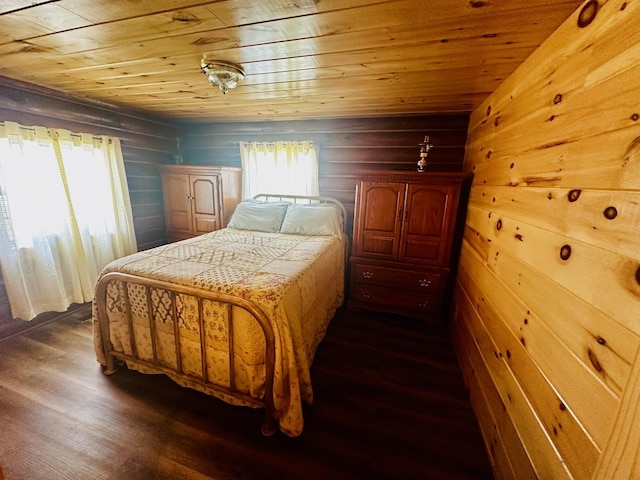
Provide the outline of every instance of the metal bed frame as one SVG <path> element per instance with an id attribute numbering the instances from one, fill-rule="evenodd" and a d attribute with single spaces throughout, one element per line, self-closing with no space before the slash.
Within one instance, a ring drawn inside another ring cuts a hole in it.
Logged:
<path id="1" fill-rule="evenodd" d="M 241 400 L 253 406 L 264 408 L 265 414 L 261 431 L 266 436 L 272 435 L 278 430 L 274 416 L 273 388 L 275 365 L 275 342 L 273 329 L 267 317 L 258 305 L 251 301 L 218 292 L 206 291 L 162 281 L 116 272 L 110 272 L 101 277 L 97 284 L 95 293 L 98 315 L 98 323 L 107 360 L 103 373 L 110 376 L 118 371 L 120 365 L 124 362 L 142 366 L 158 372 L 168 374 L 176 378 L 198 386 L 205 393 L 221 393 Z M 233 348 L 233 307 L 237 307 L 249 313 L 260 326 L 265 338 L 265 389 L 264 398 L 256 398 L 238 391 L 234 383 L 235 371 Z M 207 345 L 204 325 L 203 304 L 205 300 L 219 302 L 226 305 L 228 317 L 228 337 L 230 386 L 225 386 L 209 381 L 207 369 Z M 183 372 L 176 298 L 179 294 L 197 298 L 202 370 L 201 377 Z M 147 309 L 153 356 L 152 360 L 141 359 L 136 351 L 132 313 L 127 285 L 139 285 L 146 290 Z M 107 310 L 107 302 L 110 297 L 108 290 L 115 282 L 122 282 L 122 300 L 126 307 L 126 315 L 130 338 L 131 354 L 116 351 L 110 340 L 110 328 Z M 158 305 L 152 301 L 152 293 L 169 301 L 173 324 L 176 356 L 175 369 L 159 362 L 154 318 L 157 313 Z M 346 222 L 346 210 L 340 201 L 329 197 L 260 194 L 253 198 L 269 201 L 288 201 L 293 204 L 318 204 L 337 205 L 342 213 L 342 229 L 344 233 Z M 345 241 L 345 262 L 348 254 L 348 236 L 344 235 Z"/>

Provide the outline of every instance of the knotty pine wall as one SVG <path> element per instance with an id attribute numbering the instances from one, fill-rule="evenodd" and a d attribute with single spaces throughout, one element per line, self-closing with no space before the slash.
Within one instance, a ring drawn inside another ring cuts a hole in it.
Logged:
<path id="1" fill-rule="evenodd" d="M 640 27 L 640 1 L 585 2 L 555 33 L 471 115 L 464 170 L 474 173 L 456 286 L 452 333 L 497 479 L 640 479 L 640 360 L 637 352 L 640 341 Z"/>
<path id="2" fill-rule="evenodd" d="M 118 136 L 121 142 L 132 206 L 136 236 L 139 250 L 166 243 L 160 179 L 156 164 L 173 162 L 176 146 L 176 127 L 168 123 L 116 109 L 111 106 L 60 94 L 46 89 L 0 77 L 0 121 L 14 121 L 26 126 L 37 125 L 53 128 L 63 128 L 73 131 Z M 0 337 L 25 326 L 26 322 L 12 320 L 3 284 L 0 278 Z"/>
<path id="3" fill-rule="evenodd" d="M 318 147 L 320 194 L 338 198 L 345 204 L 350 222 L 349 233 L 352 228 L 355 193 L 355 175 L 358 170 L 375 169 L 414 169 L 419 158 L 419 144 L 427 134 L 434 146 L 429 155 L 429 168 L 435 170 L 461 171 L 469 118 L 467 114 L 444 115 L 296 121 L 225 123 L 201 123 L 180 125 L 181 151 L 185 164 L 241 166 L 239 142 L 270 142 L 278 140 L 311 140 Z"/>

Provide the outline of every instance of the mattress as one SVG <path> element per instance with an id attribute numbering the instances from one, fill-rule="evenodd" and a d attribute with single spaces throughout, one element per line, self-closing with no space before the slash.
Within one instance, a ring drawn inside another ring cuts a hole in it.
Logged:
<path id="1" fill-rule="evenodd" d="M 118 259 L 106 266 L 102 273 L 119 272 L 164 281 L 205 291 L 215 291 L 252 301 L 266 314 L 275 334 L 275 372 L 273 389 L 275 416 L 283 433 L 298 436 L 303 428 L 302 404 L 314 402 L 310 370 L 317 346 L 324 337 L 328 325 L 344 298 L 345 239 L 332 236 L 312 236 L 258 232 L 227 228 Z M 110 327 L 110 338 L 115 350 L 130 354 L 134 347 L 141 358 L 153 358 L 150 335 L 155 335 L 158 361 L 173 369 L 176 363 L 176 345 L 174 324 L 177 320 L 183 372 L 198 376 L 202 374 L 198 309 L 196 299 L 185 294 L 177 296 L 176 309 L 169 308 L 168 292 L 129 285 L 125 296 L 123 284 L 114 282 L 108 286 L 106 304 Z M 264 394 L 264 337 L 256 321 L 247 312 L 213 301 L 204 301 L 203 308 L 207 355 L 207 378 L 222 385 L 233 383 L 238 390 L 255 398 Z M 94 344 L 98 361 L 103 365 L 107 362 L 97 322 L 97 307 L 94 299 Z M 240 399 L 208 391 L 198 383 L 172 377 L 176 382 L 217 396 L 232 404 L 248 404 Z M 227 345 L 229 308 L 234 308 L 234 340 L 231 354 Z M 229 355 L 233 355 L 237 367 L 233 380 L 229 372 Z M 130 334 L 127 313 L 130 308 L 133 321 L 133 342 Z M 149 329 L 147 313 L 150 307 L 153 313 L 154 330 Z M 136 365 L 128 365 L 145 373 L 158 373 L 153 369 Z"/>

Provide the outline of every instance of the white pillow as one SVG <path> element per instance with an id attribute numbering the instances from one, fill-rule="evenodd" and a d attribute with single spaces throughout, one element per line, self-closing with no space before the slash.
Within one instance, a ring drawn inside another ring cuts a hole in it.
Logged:
<path id="1" fill-rule="evenodd" d="M 332 206 L 299 206 L 293 207 L 289 206 L 280 230 L 281 233 L 285 233 L 307 235 L 331 235 L 340 237 L 342 233 L 341 224 L 337 211 Z"/>
<path id="2" fill-rule="evenodd" d="M 260 202 L 252 200 L 239 203 L 226 227 L 230 228 L 268 232 L 279 232 L 281 226 L 287 210 L 287 202 Z"/>

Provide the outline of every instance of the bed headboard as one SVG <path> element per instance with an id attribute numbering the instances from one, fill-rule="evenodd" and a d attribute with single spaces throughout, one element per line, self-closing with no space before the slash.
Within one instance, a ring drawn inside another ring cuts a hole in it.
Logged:
<path id="1" fill-rule="evenodd" d="M 253 197 L 253 199 L 269 202 L 270 201 L 285 201 L 294 204 L 324 204 L 337 207 L 341 213 L 342 232 L 346 234 L 347 216 L 346 210 L 343 204 L 337 198 L 322 196 L 306 196 L 292 195 L 270 194 L 258 194 Z"/>

